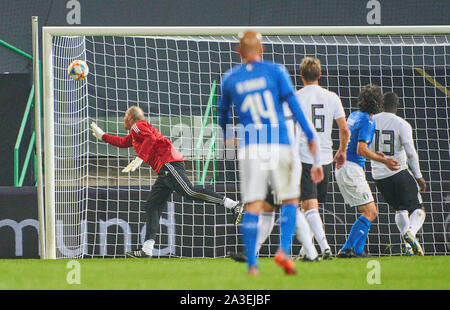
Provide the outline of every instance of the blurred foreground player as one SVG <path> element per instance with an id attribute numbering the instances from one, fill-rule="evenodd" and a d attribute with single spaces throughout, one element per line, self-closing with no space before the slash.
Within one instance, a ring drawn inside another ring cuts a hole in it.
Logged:
<path id="1" fill-rule="evenodd" d="M 141 249 L 127 252 L 125 256 L 135 258 L 144 258 L 151 257 L 159 227 L 159 221 L 162 213 L 173 190 L 189 199 L 214 203 L 223 206 L 238 216 L 243 210 L 243 205 L 203 187 L 191 183 L 187 177 L 183 158 L 173 145 L 171 141 L 166 138 L 144 118 L 143 110 L 136 106 L 131 106 L 126 112 L 124 118 L 124 128 L 131 132 L 125 137 L 120 137 L 107 134 L 93 122 L 91 126 L 94 135 L 97 139 L 121 148 L 133 147 L 138 156 L 121 171 L 126 173 L 135 171 L 144 162 L 151 166 L 158 176 L 144 205 L 147 216 L 145 240 Z"/>
<path id="2" fill-rule="evenodd" d="M 275 209 L 279 209 L 281 202 L 271 188 L 263 206 L 262 211 L 259 216 L 258 225 L 258 232 L 256 252 L 259 253 L 260 248 L 272 232 L 275 222 Z M 300 151 L 302 144 L 307 144 L 306 137 L 302 142 L 298 138 L 302 132 L 300 126 L 297 126 L 292 116 L 292 113 L 287 103 L 283 103 L 283 107 L 287 132 L 292 145 L 294 160 L 292 168 L 296 182 L 296 186 L 300 187 L 301 177 L 303 173 L 302 169 L 302 165 L 299 159 Z M 314 245 L 311 227 L 307 220 L 304 212 L 298 206 L 296 214 L 296 236 L 298 240 L 302 245 L 302 257 L 304 261 L 318 261 L 320 258 Z M 323 169 L 321 163 L 321 159 L 320 152 L 316 152 L 315 156 L 311 157 L 313 162 L 310 168 L 307 172 L 311 184 L 316 185 L 316 182 L 323 183 Z M 316 132 L 313 125 L 307 118 L 307 120 L 315 137 L 318 149 L 321 150 L 321 146 Z M 313 181 L 311 175 L 316 175 L 321 176 Z M 308 147 L 304 145 L 306 151 L 310 157 Z"/>
<path id="3" fill-rule="evenodd" d="M 405 243 L 406 249 L 406 253 L 410 255 L 424 255 L 423 249 L 416 238 L 417 233 L 423 225 L 425 218 L 425 212 L 422 204 L 422 200 L 419 190 L 419 186 L 422 191 L 426 191 L 426 183 L 420 171 L 419 160 L 414 144 L 411 125 L 402 118 L 396 115 L 399 102 L 398 96 L 394 93 L 390 92 L 384 94 L 383 101 L 384 112 L 374 115 L 375 127 L 375 141 L 372 147 L 376 152 L 381 152 L 385 154 L 387 158 L 392 158 L 400 163 L 400 170 L 392 171 L 383 164 L 376 161 L 372 161 L 372 176 L 375 180 L 376 186 L 386 201 L 396 212 L 395 217 L 395 221 Z M 414 175 L 414 177 L 408 169 L 408 163 Z"/>
<path id="4" fill-rule="evenodd" d="M 317 148 L 313 133 L 294 94 L 294 88 L 286 69 L 281 65 L 262 60 L 263 47 L 261 34 L 253 31 L 247 31 L 238 35 L 240 39 L 237 51 L 241 57 L 243 64 L 235 66 L 224 74 L 221 85 L 221 97 L 218 107 L 219 124 L 224 129 L 224 138 L 227 139 L 227 127 L 229 116 L 233 104 L 238 115 L 240 125 L 238 158 L 240 167 L 241 191 L 246 210 L 242 217 L 242 232 L 248 267 L 248 273 L 252 275 L 258 274 L 256 251 L 258 216 L 261 211 L 269 182 L 282 201 L 280 227 L 280 246 L 275 257 L 275 262 L 283 268 L 286 274 L 296 274 L 294 263 L 289 257 L 291 244 L 296 225 L 296 211 L 299 201 L 299 189 L 292 169 L 294 158 L 290 141 L 287 132 L 282 104 L 286 100 L 295 118 L 307 135 L 309 150 L 315 155 Z"/>
<path id="5" fill-rule="evenodd" d="M 380 87 L 373 85 L 366 85 L 362 89 L 358 97 L 358 106 L 359 110 L 350 114 L 347 121 L 351 133 L 347 151 L 347 159 L 342 168 L 336 170 L 336 180 L 344 201 L 352 207 L 356 207 L 361 212 L 361 216 L 357 219 L 353 225 L 345 243 L 339 251 L 337 256 L 343 258 L 365 256 L 364 247 L 371 224 L 376 219 L 378 212 L 369 186 L 366 180 L 364 166 L 367 158 L 385 165 L 390 170 L 394 171 L 399 169 L 399 163 L 395 160 L 391 158 L 387 158 L 384 154 L 376 153 L 370 150 L 369 147 L 373 140 L 375 129 L 375 124 L 372 118 L 373 115 L 382 111 L 382 101 L 383 99 Z"/>

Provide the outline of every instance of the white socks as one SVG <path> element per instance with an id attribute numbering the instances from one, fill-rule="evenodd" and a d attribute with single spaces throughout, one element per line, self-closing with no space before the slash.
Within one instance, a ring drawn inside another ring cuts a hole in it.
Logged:
<path id="1" fill-rule="evenodd" d="M 409 231 L 410 227 L 410 220 L 408 215 L 408 211 L 404 210 L 400 210 L 402 211 L 396 211 L 395 216 L 395 222 L 402 236 L 407 232 Z"/>
<path id="2" fill-rule="evenodd" d="M 423 225 L 425 218 L 425 212 L 421 209 L 415 209 L 408 218 L 408 211 L 405 210 L 397 211 L 395 215 L 395 221 L 400 232 L 402 236 L 409 231 L 415 238 L 417 233 Z M 410 248 L 410 246 L 407 242 L 405 247 Z"/>
<path id="3" fill-rule="evenodd" d="M 321 253 L 323 253 L 326 249 L 330 248 L 326 238 L 323 226 L 323 223 L 319 213 L 318 210 L 314 209 L 310 209 L 304 213 L 313 234 L 315 238 L 321 249 Z"/>
<path id="4" fill-rule="evenodd" d="M 312 260 L 316 258 L 318 255 L 317 251 L 312 241 L 310 226 L 307 221 L 304 212 L 297 208 L 296 229 L 296 234 L 297 238 L 301 243 L 305 253 L 308 258 Z"/>
<path id="5" fill-rule="evenodd" d="M 421 209 L 415 209 L 410 216 L 409 221 L 410 219 L 410 232 L 415 236 L 422 226 L 424 222 L 425 218 L 425 212 Z"/>
<path id="6" fill-rule="evenodd" d="M 258 231 L 257 235 L 256 252 L 258 253 L 263 243 L 264 243 L 271 233 L 273 229 L 275 220 L 275 212 L 262 212 L 259 214 L 258 225 Z"/>
<path id="7" fill-rule="evenodd" d="M 237 202 L 233 200 L 226 197 L 224 199 L 224 207 L 228 209 L 232 209 L 233 207 L 237 205 Z"/>
<path id="8" fill-rule="evenodd" d="M 153 239 L 150 239 L 145 241 L 142 247 L 142 249 L 145 253 L 147 255 L 152 256 L 152 254 L 155 242 Z"/>

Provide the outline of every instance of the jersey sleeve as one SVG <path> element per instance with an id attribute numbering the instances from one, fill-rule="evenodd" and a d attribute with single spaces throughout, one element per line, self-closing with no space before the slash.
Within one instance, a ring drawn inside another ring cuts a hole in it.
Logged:
<path id="1" fill-rule="evenodd" d="M 133 133 L 133 137 L 139 141 L 153 136 L 149 127 L 150 125 L 146 122 L 140 122 L 132 125 L 131 130 L 132 135 Z"/>
<path id="2" fill-rule="evenodd" d="M 413 173 L 416 178 L 422 178 L 422 174 L 420 168 L 419 160 L 417 152 L 414 146 L 414 144 L 411 125 L 409 123 L 405 122 L 403 126 L 401 127 L 399 136 L 402 144 L 405 150 L 405 152 L 408 158 L 408 163 Z"/>
<path id="3" fill-rule="evenodd" d="M 342 103 L 340 99 L 336 94 L 335 96 L 335 104 L 334 119 L 345 118 L 345 112 Z"/>
<path id="4" fill-rule="evenodd" d="M 120 148 L 127 148 L 132 146 L 132 133 L 130 132 L 127 136 L 123 137 L 116 136 L 107 134 L 105 134 L 102 136 L 102 140 L 105 142 Z"/>
<path id="5" fill-rule="evenodd" d="M 361 126 L 359 131 L 358 134 L 358 142 L 364 142 L 369 145 L 372 141 L 375 131 L 375 124 L 373 120 L 366 120 L 368 121 L 361 122 Z"/>
<path id="6" fill-rule="evenodd" d="M 311 128 L 313 132 L 315 141 L 316 141 L 316 154 L 313 159 L 313 167 L 318 167 L 322 166 L 321 162 L 320 149 L 320 140 L 317 135 L 317 133 L 312 123 L 308 118 L 307 121 Z"/>

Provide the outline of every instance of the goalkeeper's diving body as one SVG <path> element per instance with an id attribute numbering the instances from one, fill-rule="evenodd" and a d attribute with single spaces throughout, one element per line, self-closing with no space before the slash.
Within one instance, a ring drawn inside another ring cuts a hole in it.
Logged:
<path id="1" fill-rule="evenodd" d="M 144 113 L 142 109 L 136 106 L 130 106 L 126 112 L 124 118 L 124 128 L 131 131 L 127 136 L 121 137 L 107 134 L 93 122 L 91 126 L 94 135 L 97 139 L 121 148 L 133 147 L 137 154 L 136 158 L 121 171 L 125 173 L 136 171 L 144 161 L 159 175 L 152 186 L 147 200 L 144 205 L 147 216 L 147 225 L 145 239 L 141 249 L 131 251 L 126 253 L 127 257 L 140 258 L 151 257 L 159 227 L 160 217 L 172 192 L 176 192 L 191 200 L 208 202 L 218 204 L 228 209 L 236 216 L 240 216 L 243 210 L 242 204 L 201 186 L 191 184 L 187 176 L 183 157 L 173 145 L 171 141 L 166 138 L 144 118 Z"/>

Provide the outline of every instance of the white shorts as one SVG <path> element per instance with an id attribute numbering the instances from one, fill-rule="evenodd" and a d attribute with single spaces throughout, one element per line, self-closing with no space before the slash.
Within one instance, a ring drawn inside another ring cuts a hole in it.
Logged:
<path id="1" fill-rule="evenodd" d="M 270 185 L 278 199 L 283 200 L 288 199 L 299 198 L 300 192 L 300 175 L 297 170 L 300 165 L 299 160 L 289 145 L 267 144 L 260 145 L 252 144 L 238 150 L 238 157 L 240 169 L 241 190 L 243 203 L 247 203 L 259 200 L 265 200 L 269 184 Z"/>
<path id="2" fill-rule="evenodd" d="M 344 165 L 341 169 L 337 169 L 335 173 L 337 183 L 345 202 L 351 206 L 354 207 L 362 206 L 374 201 L 372 193 L 370 188 L 366 180 L 365 173 L 362 167 L 354 162 L 346 161 Z"/>

